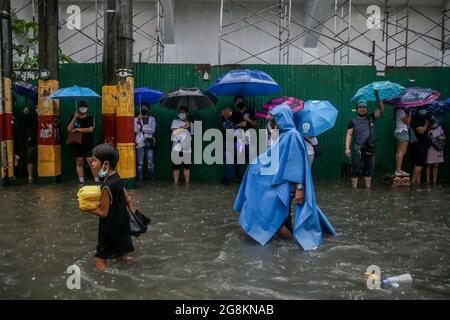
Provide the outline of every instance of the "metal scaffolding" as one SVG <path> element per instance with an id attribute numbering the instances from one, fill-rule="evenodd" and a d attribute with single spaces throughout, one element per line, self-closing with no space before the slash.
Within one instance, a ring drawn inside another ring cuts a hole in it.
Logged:
<path id="1" fill-rule="evenodd" d="M 260 2 L 250 2 L 243 0 L 220 0 L 220 7 L 217 62 L 221 65 L 224 61 L 237 64 L 255 60 L 259 63 L 348 65 L 356 63 L 376 65 L 378 69 L 383 69 L 387 66 L 397 66 L 422 65 L 416 61 L 424 60 L 422 66 L 449 66 L 450 46 L 449 0 L 442 0 L 442 9 L 439 17 L 413 5 L 410 0 L 373 0 L 382 12 L 380 24 L 382 28 L 375 30 L 355 27 L 355 19 L 371 19 L 366 10 L 368 6 L 357 0 L 340 0 L 320 1 L 320 5 L 331 7 L 317 13 L 310 3 L 319 5 L 319 0 L 276 0 Z M 142 1 L 143 7 L 133 13 L 133 18 L 145 15 L 145 21 L 133 23 L 134 36 L 144 39 L 135 46 L 134 61 L 153 63 L 164 63 L 164 10 L 161 0 Z M 87 12 L 94 13 L 83 17 L 83 24 L 80 30 L 76 29 L 59 41 L 59 45 L 78 39 L 79 34 L 83 37 L 83 47 L 78 47 L 72 52 L 63 52 L 69 57 L 78 57 L 81 52 L 85 58 L 77 58 L 77 62 L 84 63 L 100 62 L 103 51 L 103 0 L 93 0 L 82 7 L 81 14 Z M 13 16 L 25 10 L 32 21 L 37 21 L 37 4 L 39 0 L 31 0 L 12 11 Z M 258 49 L 247 45 L 241 33 L 250 31 L 257 35 L 263 35 L 265 40 L 258 44 Z M 234 60 L 224 59 L 225 46 L 234 48 L 238 54 Z M 411 19 L 412 16 L 422 21 L 420 29 Z M 37 54 L 37 43 L 33 43 L 32 53 Z M 60 21 L 60 27 L 64 27 L 68 21 Z M 306 42 L 315 44 L 305 47 Z M 89 22 L 86 17 L 91 17 Z M 89 50 L 89 55 L 84 53 Z"/>
<path id="2" fill-rule="evenodd" d="M 271 3 L 261 4 L 261 8 L 251 9 L 236 0 L 221 0 L 219 30 L 219 42 L 218 63 L 221 64 L 223 59 L 223 44 L 229 45 L 245 53 L 245 57 L 232 63 L 242 63 L 254 57 L 262 63 L 271 64 L 261 56 L 268 52 L 278 50 L 278 63 L 289 63 L 296 53 L 308 57 L 302 60 L 301 64 L 312 64 L 317 63 L 334 65 L 351 64 L 356 53 L 367 57 L 367 64 L 371 64 L 383 69 L 387 66 L 408 66 L 408 51 L 432 60 L 425 62 L 424 66 L 435 65 L 448 66 L 445 60 L 450 54 L 449 9 L 448 0 L 443 0 L 442 17 L 438 19 L 428 16 L 420 10 L 410 5 L 408 0 L 400 2 L 396 1 L 394 6 L 387 0 L 382 3 L 378 2 L 379 7 L 384 9 L 384 14 L 380 19 L 382 37 L 381 41 L 369 33 L 372 29 L 358 30 L 353 24 L 351 20 L 360 15 L 366 19 L 370 19 L 364 7 L 351 0 L 334 0 L 334 10 L 322 17 L 317 17 L 305 7 L 305 1 L 275 1 Z M 241 45 L 233 38 L 233 34 L 247 28 L 251 28 L 271 37 L 274 41 L 268 44 L 266 49 L 255 52 L 250 48 L 246 48 Z M 315 54 L 297 44 L 306 37 L 315 38 L 320 47 L 320 54 Z M 411 26 L 410 17 L 413 13 L 430 22 L 429 26 L 420 31 Z M 432 47 L 441 51 L 441 56 L 434 56 L 416 45 L 419 39 L 426 42 L 428 48 Z M 431 35 L 437 28 L 441 29 L 442 36 L 438 37 Z M 314 22 L 309 26 L 304 23 L 306 17 Z M 274 26 L 278 27 L 279 31 L 278 37 L 273 31 Z M 245 12 L 245 16 L 237 14 L 234 10 Z"/>
<path id="3" fill-rule="evenodd" d="M 140 62 L 155 63 L 160 63 L 164 62 L 164 45 L 163 41 L 164 11 L 160 0 L 151 0 L 146 2 L 144 8 L 134 13 L 132 18 L 136 18 L 140 15 L 145 15 L 150 17 L 140 24 L 133 23 L 133 33 L 144 38 L 148 45 L 144 48 L 134 53 L 134 59 Z M 100 63 L 103 52 L 103 31 L 104 1 L 100 0 L 94 0 L 81 9 L 80 14 L 93 10 L 94 12 L 93 17 L 89 22 L 84 16 L 83 21 L 84 23 L 80 29 L 72 29 L 75 31 L 68 36 L 58 41 L 60 46 L 69 41 L 74 41 L 75 37 L 80 34 L 88 41 L 83 47 L 79 48 L 72 52 L 64 53 L 71 58 L 82 52 L 95 47 L 94 54 L 77 62 L 82 63 Z M 32 18 L 32 22 L 37 22 L 37 2 L 40 0 L 30 0 L 23 6 L 12 11 L 15 16 L 23 11 L 27 11 Z M 62 29 L 68 22 L 60 18 L 59 24 Z M 37 41 L 34 45 L 34 54 L 37 54 Z M 35 72 L 35 70 L 30 70 L 27 72 Z M 15 59 L 20 58 L 16 56 Z"/>

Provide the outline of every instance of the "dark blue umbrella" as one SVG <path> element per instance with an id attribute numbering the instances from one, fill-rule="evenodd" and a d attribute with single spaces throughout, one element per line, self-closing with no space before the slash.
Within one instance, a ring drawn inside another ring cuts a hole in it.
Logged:
<path id="1" fill-rule="evenodd" d="M 142 105 L 140 104 L 145 103 L 151 105 L 158 103 L 161 97 L 164 96 L 164 93 L 154 89 L 143 87 L 142 88 L 138 88 L 134 90 L 134 103 L 138 105 Z"/>
<path id="2" fill-rule="evenodd" d="M 439 97 L 440 93 L 432 89 L 426 88 L 408 88 L 397 96 L 383 101 L 394 106 L 401 107 L 416 107 L 425 105 L 429 104 L 435 100 Z"/>
<path id="3" fill-rule="evenodd" d="M 413 108 L 412 111 L 413 114 L 420 110 L 421 110 L 425 109 L 429 115 L 430 115 L 436 118 L 444 115 L 448 113 L 450 113 L 450 104 L 445 101 L 436 100 L 431 103 L 417 108 Z"/>
<path id="4" fill-rule="evenodd" d="M 14 82 L 13 87 L 14 92 L 28 99 L 35 101 L 37 101 L 38 97 L 38 90 L 36 86 L 22 81 L 16 81 L 18 82 Z"/>
<path id="5" fill-rule="evenodd" d="M 282 90 L 282 88 L 266 73 L 262 71 L 246 69 L 240 69 L 236 70 L 232 70 L 215 81 L 208 89 L 208 91 L 216 95 L 233 96 L 241 95 L 242 96 L 264 96 L 271 95 Z"/>

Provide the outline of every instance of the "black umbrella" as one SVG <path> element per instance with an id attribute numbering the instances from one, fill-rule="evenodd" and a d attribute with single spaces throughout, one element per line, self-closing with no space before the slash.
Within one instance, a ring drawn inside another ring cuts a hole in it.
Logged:
<path id="1" fill-rule="evenodd" d="M 190 112 L 191 111 L 206 108 L 214 106 L 217 101 L 216 97 L 209 93 L 203 93 L 200 89 L 196 88 L 182 88 L 171 92 L 165 97 L 160 100 L 160 104 L 165 107 L 177 110 L 181 106 L 186 106 Z"/>

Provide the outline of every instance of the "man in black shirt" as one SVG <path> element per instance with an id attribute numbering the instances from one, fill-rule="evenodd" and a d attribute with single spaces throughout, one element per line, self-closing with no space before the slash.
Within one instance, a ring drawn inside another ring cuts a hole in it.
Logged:
<path id="1" fill-rule="evenodd" d="M 258 125 L 256 121 L 255 114 L 253 110 L 247 109 L 244 96 L 235 96 L 234 99 L 235 110 L 232 114 L 232 118 L 234 125 L 235 129 L 243 129 L 243 135 L 240 140 L 238 136 L 238 143 L 235 144 L 235 156 L 242 148 L 240 144 L 244 143 L 243 150 L 245 153 L 245 163 L 249 163 L 249 148 L 248 141 L 245 141 L 246 131 L 249 129 L 257 129 Z M 236 163 L 237 176 L 240 182 L 242 180 L 245 168 L 245 165 Z"/>
<path id="2" fill-rule="evenodd" d="M 345 144 L 345 154 L 347 157 L 351 157 L 351 180 L 353 188 L 357 188 L 359 177 L 363 174 L 366 188 L 371 188 L 371 177 L 374 166 L 375 140 L 373 129 L 374 124 L 377 119 L 381 117 L 384 111 L 384 106 L 382 101 L 379 97 L 377 89 L 373 92 L 376 98 L 378 107 L 373 113 L 369 114 L 366 100 L 360 100 L 357 105 L 356 109 L 358 116 L 350 121 L 348 125 Z M 351 142 L 354 135 L 353 147 L 351 149 L 350 147 Z"/>

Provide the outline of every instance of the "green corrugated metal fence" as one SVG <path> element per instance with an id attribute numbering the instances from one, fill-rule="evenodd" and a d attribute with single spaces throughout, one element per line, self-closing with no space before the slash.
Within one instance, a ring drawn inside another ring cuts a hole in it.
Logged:
<path id="1" fill-rule="evenodd" d="M 245 67 L 262 70 L 268 73 L 282 86 L 283 91 L 276 96 L 284 95 L 295 96 L 303 100 L 314 99 L 328 100 L 336 106 L 339 112 L 335 127 L 318 138 L 322 146 L 323 154 L 315 163 L 313 173 L 316 179 L 339 179 L 348 161 L 344 154 L 344 144 L 346 128 L 349 120 L 355 116 L 349 101 L 358 88 L 373 81 L 382 80 L 391 80 L 408 87 L 415 86 L 433 88 L 441 92 L 441 98 L 450 97 L 448 82 L 450 78 L 450 68 L 387 68 L 385 77 L 377 77 L 375 68 L 368 66 L 270 65 L 246 65 Z M 197 71 L 196 65 L 188 64 L 134 64 L 135 87 L 151 87 L 165 92 L 182 87 L 197 87 L 205 89 L 220 75 L 236 66 L 212 67 L 209 81 L 204 81 L 202 72 Z M 157 179 L 171 180 L 170 145 L 170 125 L 177 113 L 157 105 L 151 107 L 151 113 L 157 120 L 157 144 L 155 156 L 156 173 Z M 393 135 L 394 124 L 391 106 L 386 106 L 386 113 L 376 126 L 377 150 L 375 175 L 380 178 L 384 173 L 393 171 L 394 165 L 395 141 Z M 101 94 L 101 64 L 84 64 L 68 65 L 61 65 L 60 76 L 60 88 L 75 84 L 89 87 Z M 221 109 L 232 104 L 232 97 L 220 97 L 216 107 L 199 111 L 191 115 L 194 119 L 203 121 L 203 129 L 219 128 L 219 114 Z M 191 178 L 198 180 L 220 179 L 222 174 L 222 165 L 193 165 Z M 67 180 L 75 177 L 74 161 L 70 152 L 63 144 L 62 152 L 63 178 Z M 62 141 L 64 142 L 67 134 L 65 128 L 74 109 L 74 102 L 61 102 Z M 95 141 L 99 142 L 101 121 L 101 101 L 91 100 L 90 111 L 95 116 L 96 122 Z M 270 97 L 248 97 L 248 104 L 255 110 Z M 441 177 L 450 182 L 450 160 L 441 169 Z M 444 129 L 450 132 L 450 117 L 444 117 Z M 373 110 L 376 104 L 372 103 L 368 107 Z M 447 146 L 445 153 L 448 160 L 449 152 Z M 260 127 L 264 127 L 264 122 L 260 120 Z"/>

